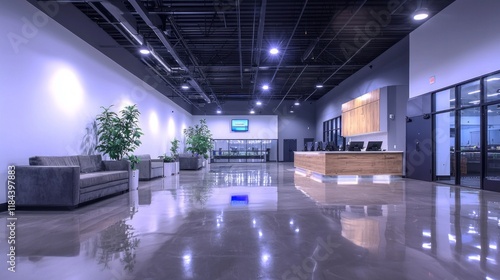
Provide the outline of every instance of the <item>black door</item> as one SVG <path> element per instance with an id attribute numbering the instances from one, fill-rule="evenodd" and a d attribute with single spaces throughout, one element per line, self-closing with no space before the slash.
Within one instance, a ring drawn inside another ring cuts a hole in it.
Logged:
<path id="1" fill-rule="evenodd" d="M 294 160 L 294 151 L 297 151 L 297 139 L 284 139 L 283 152 L 283 161 L 286 162 L 293 162 Z"/>
<path id="2" fill-rule="evenodd" d="M 429 115 L 422 116 L 412 117 L 407 119 L 406 128 L 406 177 L 409 178 L 426 181 L 432 181 L 432 122 Z"/>

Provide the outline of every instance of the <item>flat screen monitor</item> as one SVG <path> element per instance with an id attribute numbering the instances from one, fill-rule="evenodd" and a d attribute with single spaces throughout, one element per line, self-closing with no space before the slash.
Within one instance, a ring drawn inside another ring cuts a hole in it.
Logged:
<path id="1" fill-rule="evenodd" d="M 349 151 L 361 151 L 363 149 L 364 141 L 352 141 L 349 143 L 348 150 Z"/>
<path id="2" fill-rule="evenodd" d="M 248 132 L 249 128 L 249 120 L 247 119 L 232 119 L 231 122 L 231 131 L 236 132 Z"/>
<path id="3" fill-rule="evenodd" d="M 369 141 L 367 144 L 366 151 L 381 151 L 382 141 Z"/>
<path id="4" fill-rule="evenodd" d="M 328 142 L 325 149 L 327 151 L 339 151 L 339 147 L 337 146 L 335 142 L 331 141 L 332 142 Z"/>

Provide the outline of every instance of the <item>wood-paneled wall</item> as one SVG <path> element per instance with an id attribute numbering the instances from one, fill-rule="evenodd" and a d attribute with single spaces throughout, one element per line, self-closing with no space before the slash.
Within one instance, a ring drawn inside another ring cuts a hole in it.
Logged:
<path id="1" fill-rule="evenodd" d="M 371 133 L 380 131 L 380 90 L 378 89 L 364 95 L 343 104 L 342 105 L 342 137 L 351 136 L 361 134 Z"/>

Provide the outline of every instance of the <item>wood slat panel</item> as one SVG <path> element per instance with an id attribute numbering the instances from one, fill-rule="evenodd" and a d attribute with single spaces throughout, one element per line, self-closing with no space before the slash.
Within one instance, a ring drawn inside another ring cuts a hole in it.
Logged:
<path id="1" fill-rule="evenodd" d="M 306 151 L 301 153 L 295 153 L 295 159 L 294 163 L 295 167 L 302 168 L 323 175 L 403 175 L 403 153 L 395 153 L 373 152 L 369 153 L 361 152 L 315 153 L 307 154 Z"/>

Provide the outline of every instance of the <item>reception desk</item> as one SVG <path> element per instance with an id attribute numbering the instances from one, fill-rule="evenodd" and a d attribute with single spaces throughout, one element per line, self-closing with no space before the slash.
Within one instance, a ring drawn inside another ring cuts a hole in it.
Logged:
<path id="1" fill-rule="evenodd" d="M 348 175 L 394 175 L 403 176 L 403 152 L 399 151 L 361 151 L 357 152 L 343 151 L 326 152 L 318 151 L 316 152 L 294 152 L 294 166 L 303 170 L 307 173 L 314 173 L 325 176 Z"/>

